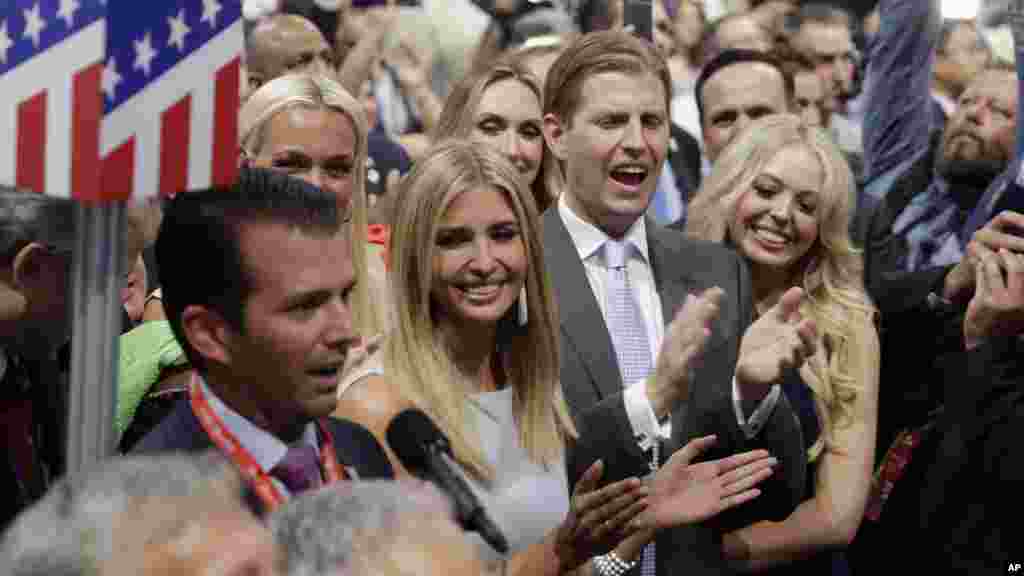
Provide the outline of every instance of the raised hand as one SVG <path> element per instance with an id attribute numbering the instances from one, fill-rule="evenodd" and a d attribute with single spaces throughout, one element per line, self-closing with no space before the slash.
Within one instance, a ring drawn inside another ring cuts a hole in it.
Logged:
<path id="1" fill-rule="evenodd" d="M 689 389 L 692 372 L 699 362 L 711 333 L 711 325 L 718 315 L 724 292 L 719 288 L 715 287 L 706 290 L 699 295 L 688 295 L 686 301 L 667 328 L 663 343 L 656 362 L 654 376 L 648 381 L 647 390 L 649 398 L 656 416 L 660 419 L 670 412 L 677 402 L 684 400 L 689 397 Z"/>
<path id="2" fill-rule="evenodd" d="M 598 489 L 603 472 L 603 463 L 599 460 L 590 466 L 574 487 L 569 512 L 557 531 L 555 546 L 562 573 L 573 570 L 595 555 L 606 553 L 631 532 L 630 525 L 635 516 L 647 507 L 648 488 L 637 478 L 629 478 Z"/>
<path id="3" fill-rule="evenodd" d="M 399 41 L 397 46 L 389 52 L 385 59 L 388 64 L 394 68 L 399 83 L 407 90 L 429 86 L 431 73 L 431 55 L 419 53 L 417 47 L 412 45 L 408 40 L 403 39 Z"/>
<path id="4" fill-rule="evenodd" d="M 787 370 L 800 367 L 806 358 L 814 354 L 816 347 L 817 329 L 812 319 L 801 319 L 798 309 L 804 297 L 803 288 L 793 287 L 788 290 L 773 307 L 748 328 L 742 339 L 736 370 L 736 380 L 745 399 L 757 400 L 766 395 L 773 384 L 779 383 Z"/>
<path id="5" fill-rule="evenodd" d="M 998 214 L 973 234 L 962 259 L 946 276 L 943 295 L 947 300 L 965 302 L 969 300 L 975 288 L 976 269 L 980 261 L 980 257 L 983 252 L 997 252 L 1004 249 L 1024 254 L 1024 214 L 1009 211 L 1005 211 Z"/>
<path id="6" fill-rule="evenodd" d="M 1001 248 L 997 253 L 982 247 L 977 252 L 978 261 L 975 267 L 976 291 L 968 306 L 963 328 L 966 349 L 973 349 L 989 338 L 1011 336 L 1024 332 L 1024 256 Z"/>
<path id="7" fill-rule="evenodd" d="M 649 485 L 650 491 L 649 506 L 633 520 L 632 527 L 636 529 L 660 529 L 703 521 L 733 507 L 740 505 L 757 497 L 761 493 L 755 486 L 770 476 L 777 461 L 765 450 L 755 450 L 712 461 L 691 464 L 692 460 L 714 444 L 716 436 L 707 436 L 690 441 L 686 446 L 674 453 L 665 465 L 660 468 Z"/>

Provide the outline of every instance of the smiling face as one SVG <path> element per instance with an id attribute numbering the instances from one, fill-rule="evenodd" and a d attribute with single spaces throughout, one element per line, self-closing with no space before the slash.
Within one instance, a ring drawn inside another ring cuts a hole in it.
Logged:
<path id="1" fill-rule="evenodd" d="M 482 187 L 462 192 L 450 203 L 441 219 L 435 237 L 431 298 L 449 321 L 458 324 L 473 324 L 478 326 L 495 327 L 520 295 L 527 269 L 526 251 L 519 223 L 510 200 L 504 192 L 494 187 Z"/>
<path id="2" fill-rule="evenodd" d="M 354 128 L 350 119 L 336 110 L 324 108 L 290 108 L 277 114 L 266 124 L 262 147 L 253 160 L 255 166 L 264 167 L 285 172 L 334 194 L 338 199 L 340 206 L 347 206 L 351 201 L 355 183 L 354 161 L 356 153 L 356 138 Z"/>
<path id="3" fill-rule="evenodd" d="M 614 237 L 620 237 L 646 211 L 656 189 L 657 179 L 667 152 L 669 129 L 664 82 L 652 74 L 633 75 L 617 72 L 593 74 L 584 80 L 581 87 L 579 104 L 571 119 L 565 121 L 550 115 L 546 118 L 546 128 L 553 153 L 566 162 L 567 179 L 566 200 L 570 208 L 580 217 Z"/>
<path id="4" fill-rule="evenodd" d="M 532 185 L 538 174 L 543 157 L 544 146 L 542 128 L 542 111 L 537 95 L 521 81 L 509 78 L 490 85 L 481 96 L 473 122 L 470 139 L 493 146 L 508 159 L 519 172 L 527 186 Z"/>
<path id="5" fill-rule="evenodd" d="M 328 415 L 335 409 L 338 378 L 348 351 L 356 337 L 349 300 L 356 284 L 348 231 L 344 226 L 334 235 L 310 236 L 283 225 L 270 223 L 245 223 L 240 228 L 239 238 L 242 260 L 252 288 L 244 302 L 242 329 L 232 333 L 229 343 L 231 371 L 248 392 L 250 399 L 263 413 L 284 421 L 305 422 Z"/>
<path id="6" fill-rule="evenodd" d="M 810 249 L 818 238 L 822 199 L 821 195 L 824 173 L 820 159 L 805 145 L 792 145 L 777 152 L 755 178 L 749 190 L 738 200 L 733 218 L 729 225 L 729 237 L 738 251 L 749 260 L 754 270 L 763 266 L 775 272 L 781 270 L 790 271 Z"/>

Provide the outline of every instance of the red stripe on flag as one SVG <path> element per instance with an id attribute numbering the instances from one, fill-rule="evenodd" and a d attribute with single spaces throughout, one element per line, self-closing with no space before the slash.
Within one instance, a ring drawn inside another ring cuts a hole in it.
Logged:
<path id="1" fill-rule="evenodd" d="M 159 192 L 161 196 L 171 196 L 186 189 L 188 185 L 188 171 L 190 132 L 191 95 L 187 95 L 162 113 L 161 122 L 160 157 Z"/>
<path id="2" fill-rule="evenodd" d="M 46 120 L 47 100 L 45 92 L 41 92 L 18 105 L 16 147 L 17 152 L 16 177 L 16 183 L 18 187 L 26 188 L 39 193 L 45 193 Z"/>
<path id="3" fill-rule="evenodd" d="M 240 59 L 237 57 L 221 67 L 216 76 L 215 91 L 214 125 L 212 160 L 212 177 L 214 185 L 227 186 L 234 182 L 238 167 L 238 113 L 240 97 Z"/>
<path id="4" fill-rule="evenodd" d="M 134 136 L 113 150 L 103 159 L 100 185 L 105 199 L 114 200 L 126 200 L 131 197 L 133 188 L 134 168 Z"/>
<path id="5" fill-rule="evenodd" d="M 100 128 L 102 112 L 103 95 L 101 91 L 103 64 L 97 63 L 75 74 L 73 82 L 72 130 L 71 189 L 72 197 L 83 200 L 105 199 L 105 189 L 100 187 Z"/>

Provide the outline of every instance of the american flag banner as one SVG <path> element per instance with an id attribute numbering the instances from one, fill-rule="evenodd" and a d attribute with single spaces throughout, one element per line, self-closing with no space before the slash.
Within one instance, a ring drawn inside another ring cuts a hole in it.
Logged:
<path id="1" fill-rule="evenodd" d="M 0 4 L 0 137 L 6 138 L 6 145 L 0 147 L 0 183 L 63 197 L 91 197 L 99 191 L 98 153 L 102 102 L 100 89 L 104 49 L 105 8 L 101 0 L 3 0 Z"/>
<path id="2" fill-rule="evenodd" d="M 106 0 L 106 55 L 102 70 L 103 115 L 100 148 L 102 163 L 102 199 L 140 198 L 173 194 L 183 190 L 231 182 L 237 171 L 237 121 L 240 87 L 240 58 L 243 48 L 242 0 Z"/>

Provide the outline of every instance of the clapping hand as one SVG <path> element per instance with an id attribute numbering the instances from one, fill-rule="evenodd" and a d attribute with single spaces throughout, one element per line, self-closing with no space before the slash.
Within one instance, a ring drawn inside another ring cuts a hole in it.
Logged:
<path id="1" fill-rule="evenodd" d="M 743 393 L 744 399 L 757 400 L 764 397 L 772 385 L 779 383 L 787 370 L 800 367 L 806 358 L 814 354 L 816 347 L 817 330 L 813 320 L 801 318 L 798 309 L 804 297 L 803 288 L 793 287 L 788 290 L 771 309 L 749 327 L 743 336 L 736 371 L 736 381 Z"/>
<path id="2" fill-rule="evenodd" d="M 595 555 L 603 554 L 614 547 L 619 541 L 630 534 L 630 522 L 647 507 L 648 488 L 637 478 L 629 478 L 598 489 L 603 472 L 603 464 L 600 460 L 591 465 L 574 487 L 569 512 L 557 531 L 555 547 L 562 573 L 573 570 Z"/>
<path id="3" fill-rule="evenodd" d="M 944 285 L 944 297 L 950 301 L 966 302 L 972 295 L 975 288 L 976 270 L 980 263 L 980 259 L 983 254 L 999 252 L 1002 248 L 1024 254 L 1024 238 L 1021 234 L 1024 229 L 1024 214 L 1005 210 L 994 217 L 974 233 L 960 262 L 947 274 Z"/>
<path id="4" fill-rule="evenodd" d="M 676 403 L 689 397 L 690 380 L 693 370 L 700 361 L 711 333 L 712 324 L 719 314 L 724 292 L 719 288 L 715 287 L 706 290 L 699 295 L 689 295 L 683 305 L 667 328 L 662 347 L 657 359 L 653 378 L 649 379 L 647 392 L 656 416 L 661 418 L 673 409 Z"/>
<path id="5" fill-rule="evenodd" d="M 974 266 L 976 287 L 974 296 L 969 303 L 964 323 L 964 341 L 967 349 L 973 349 L 989 338 L 1011 336 L 1024 332 L 1024 255 L 1004 249 L 995 252 L 983 247 L 976 247 L 977 262 Z"/>
<path id="6" fill-rule="evenodd" d="M 707 436 L 690 441 L 686 446 L 674 453 L 665 465 L 658 470 L 650 484 L 649 506 L 633 520 L 632 526 L 636 529 L 660 529 L 699 522 L 756 498 L 761 493 L 755 486 L 770 476 L 777 461 L 764 450 L 755 450 L 716 460 L 691 464 L 692 460 L 714 444 L 716 436 Z"/>

